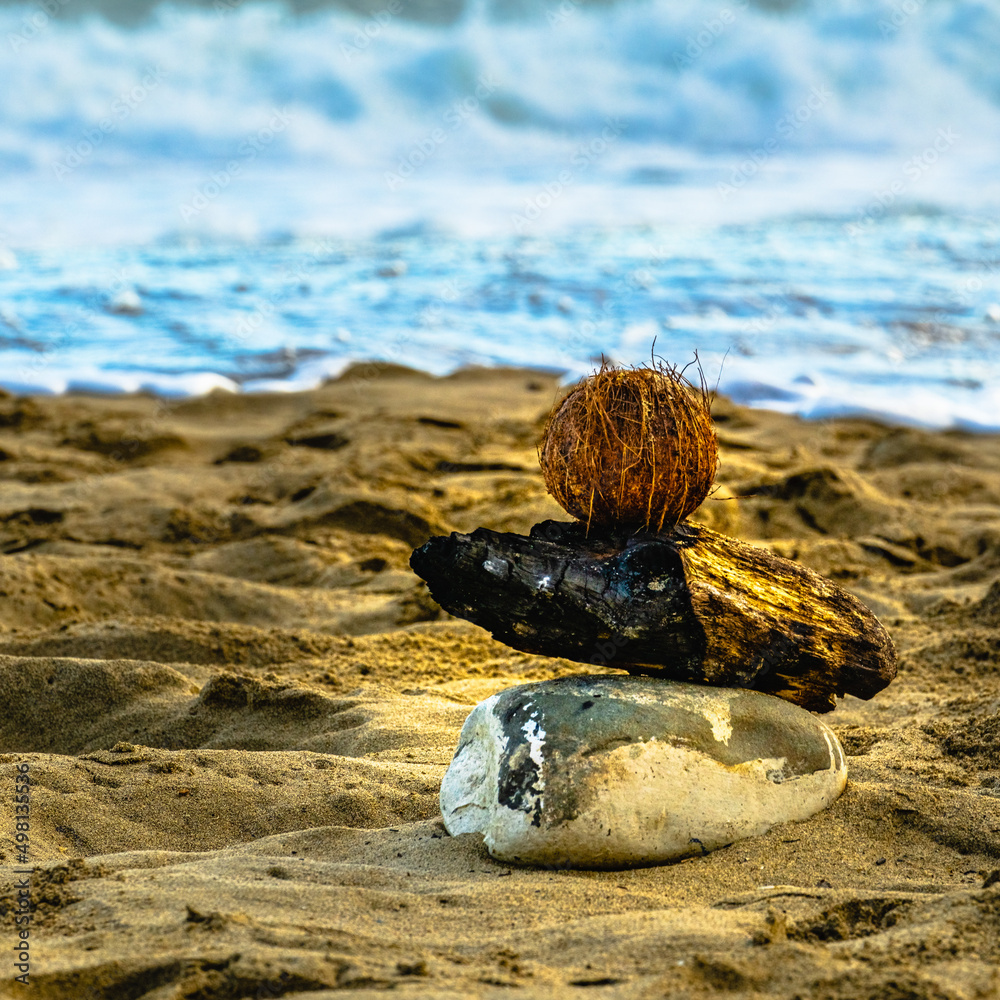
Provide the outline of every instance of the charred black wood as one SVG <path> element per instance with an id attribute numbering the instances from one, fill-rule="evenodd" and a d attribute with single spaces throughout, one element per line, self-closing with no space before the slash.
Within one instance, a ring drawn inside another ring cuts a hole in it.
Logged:
<path id="1" fill-rule="evenodd" d="M 672 663 L 682 679 L 700 680 L 707 639 L 693 612 L 677 551 L 655 540 L 630 544 L 586 536 L 569 525 L 546 522 L 534 528 L 530 537 L 499 533 L 481 528 L 468 535 L 433 538 L 411 555 L 411 567 L 428 582 L 433 598 L 450 613 L 482 625 L 498 639 L 518 650 L 600 664 L 616 656 L 614 665 Z M 663 581 L 660 589 L 649 589 L 651 581 Z M 614 640 L 627 631 L 628 642 Z"/>
<path id="2" fill-rule="evenodd" d="M 433 538 L 411 555 L 411 567 L 428 582 L 433 598 L 450 613 L 479 624 L 512 648 L 679 680 L 764 690 L 821 713 L 833 709 L 836 695 L 873 696 L 895 677 L 896 657 L 890 637 L 869 609 L 830 581 L 797 564 L 701 526 L 682 524 L 667 534 L 588 534 L 581 524 L 548 521 L 535 526 L 528 537 L 480 528 L 472 533 Z"/>

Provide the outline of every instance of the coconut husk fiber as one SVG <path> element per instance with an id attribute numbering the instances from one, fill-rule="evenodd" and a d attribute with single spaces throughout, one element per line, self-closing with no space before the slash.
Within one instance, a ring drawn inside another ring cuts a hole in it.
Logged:
<path id="1" fill-rule="evenodd" d="M 567 512 L 590 527 L 631 527 L 659 532 L 670 528 L 696 510 L 710 493 L 716 472 L 718 451 L 708 392 L 689 383 L 677 369 L 661 363 L 651 367 L 617 368 L 606 366 L 582 382 L 555 407 L 543 432 L 539 457 L 547 490 Z"/>

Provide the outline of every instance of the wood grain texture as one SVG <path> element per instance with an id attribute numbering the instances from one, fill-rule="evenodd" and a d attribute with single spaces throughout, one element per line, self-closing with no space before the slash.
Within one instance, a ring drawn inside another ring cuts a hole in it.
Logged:
<path id="1" fill-rule="evenodd" d="M 851 694 L 868 700 L 896 676 L 896 654 L 891 638 L 869 608 L 829 580 L 795 562 L 699 525 L 680 525 L 672 537 L 682 562 L 694 614 L 704 627 L 707 639 L 703 668 L 709 676 L 738 663 L 753 670 L 753 686 L 818 712 L 828 711 L 835 707 L 834 695 Z"/>
<path id="2" fill-rule="evenodd" d="M 485 627 L 498 639 L 519 650 L 626 669 L 633 673 L 766 691 L 814 711 L 827 712 L 835 707 L 835 697 L 850 694 L 867 699 L 885 687 L 896 674 L 896 655 L 890 637 L 869 608 L 830 581 L 793 562 L 701 526 L 682 524 L 669 534 L 587 534 L 582 524 L 547 521 L 533 527 L 530 537 L 478 529 L 472 533 L 435 537 L 413 552 L 411 567 L 428 582 L 433 597 L 449 612 Z"/>

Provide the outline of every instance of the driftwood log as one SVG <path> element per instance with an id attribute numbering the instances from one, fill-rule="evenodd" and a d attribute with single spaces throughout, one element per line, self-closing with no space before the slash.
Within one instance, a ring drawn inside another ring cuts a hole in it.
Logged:
<path id="1" fill-rule="evenodd" d="M 432 596 L 445 610 L 488 629 L 497 639 L 518 650 L 622 668 L 634 673 L 723 686 L 752 688 L 776 695 L 819 713 L 833 710 L 836 696 L 851 694 L 868 700 L 896 676 L 896 654 L 890 637 L 870 609 L 828 580 L 798 564 L 699 525 L 683 523 L 668 534 L 598 535 L 578 523 L 547 521 L 535 526 L 528 537 L 481 528 L 471 533 L 434 537 L 412 554 L 410 565 L 429 585 Z"/>

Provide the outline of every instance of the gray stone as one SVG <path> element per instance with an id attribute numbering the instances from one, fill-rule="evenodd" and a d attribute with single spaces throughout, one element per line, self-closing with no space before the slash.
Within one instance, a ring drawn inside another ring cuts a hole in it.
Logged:
<path id="1" fill-rule="evenodd" d="M 565 867 L 609 868 L 662 862 L 705 852 L 767 831 L 774 824 L 805 819 L 833 803 L 846 786 L 847 771 L 844 753 L 834 733 L 810 712 L 770 695 L 743 689 L 716 688 L 637 676 L 574 676 L 507 689 L 479 704 L 466 719 L 455 755 L 442 784 L 440 800 L 445 826 L 452 835 L 481 831 L 490 854 L 504 861 Z"/>

